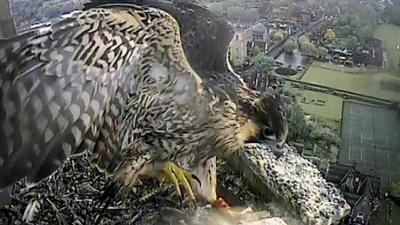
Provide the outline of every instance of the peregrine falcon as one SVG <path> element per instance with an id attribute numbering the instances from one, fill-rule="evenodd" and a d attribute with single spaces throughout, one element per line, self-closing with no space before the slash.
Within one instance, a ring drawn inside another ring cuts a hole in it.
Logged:
<path id="1" fill-rule="evenodd" d="M 279 102 L 279 97 L 274 91 L 268 90 L 264 93 L 253 91 L 231 70 L 227 57 L 227 49 L 233 33 L 228 23 L 195 3 L 156 1 L 101 1 L 89 3 L 85 10 L 53 23 L 46 33 L 31 31 L 9 40 L 0 40 L 0 126 L 0 142 L 2 146 L 0 153 L 0 189 L 5 188 L 24 178 L 29 182 L 37 182 L 55 172 L 66 158 L 86 152 L 94 163 L 110 177 L 130 188 L 141 176 L 162 178 L 174 185 L 177 193 L 182 196 L 183 189 L 190 198 L 195 198 L 192 188 L 193 183 L 190 171 L 197 167 L 200 162 L 217 155 L 230 154 L 241 150 L 246 142 L 258 139 L 263 133 L 264 127 L 269 127 L 282 143 L 287 139 L 287 123 Z"/>

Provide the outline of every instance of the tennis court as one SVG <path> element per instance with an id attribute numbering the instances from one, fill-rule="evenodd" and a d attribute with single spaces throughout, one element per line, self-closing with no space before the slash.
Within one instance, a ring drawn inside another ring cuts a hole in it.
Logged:
<path id="1" fill-rule="evenodd" d="M 400 181 L 400 116 L 394 111 L 369 105 L 349 102 L 345 101 L 343 107 L 343 115 L 341 135 L 343 147 L 339 157 L 340 162 L 349 165 L 355 165 L 358 170 L 373 175 L 380 176 L 382 180 L 382 187 L 387 188 L 392 181 Z"/>

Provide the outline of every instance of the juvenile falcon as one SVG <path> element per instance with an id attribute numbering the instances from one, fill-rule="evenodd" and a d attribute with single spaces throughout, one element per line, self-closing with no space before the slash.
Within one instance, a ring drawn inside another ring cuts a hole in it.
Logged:
<path id="1" fill-rule="evenodd" d="M 177 18 L 186 16 L 176 6 L 171 6 L 173 10 L 154 5 L 125 2 L 97 5 L 54 23 L 49 31 L 43 34 L 29 32 L 12 39 L 0 41 L 0 128 L 0 188 L 4 188 L 23 178 L 31 182 L 37 182 L 51 174 L 60 167 L 66 158 L 87 151 L 95 163 L 110 176 L 128 186 L 133 186 L 140 176 L 165 178 L 174 185 L 178 194 L 182 194 L 181 184 L 190 198 L 194 198 L 190 171 L 203 160 L 218 154 L 227 154 L 240 150 L 245 142 L 259 137 L 262 133 L 264 125 L 276 131 L 276 136 L 284 142 L 287 134 L 287 125 L 274 93 L 264 95 L 248 89 L 240 79 L 229 71 L 226 61 L 226 39 L 215 39 L 209 43 L 220 45 L 225 52 L 198 53 L 208 46 L 180 36 L 192 32 L 192 27 Z M 212 63 L 199 56 L 214 56 L 217 63 Z M 210 35 L 202 37 L 198 31 L 200 41 L 209 39 Z M 270 117 L 269 112 L 275 113 L 278 117 Z M 196 4 L 186 4 L 195 9 Z"/>

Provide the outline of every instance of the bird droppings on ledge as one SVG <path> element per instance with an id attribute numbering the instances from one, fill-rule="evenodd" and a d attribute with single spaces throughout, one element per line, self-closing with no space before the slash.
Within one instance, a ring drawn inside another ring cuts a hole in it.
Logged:
<path id="1" fill-rule="evenodd" d="M 309 161 L 303 158 L 287 145 L 282 146 L 287 150 L 277 153 L 274 145 L 266 145 L 254 143 L 255 144 L 247 144 L 244 151 L 240 156 L 240 162 L 246 164 L 239 166 L 243 171 L 248 181 L 253 183 L 258 182 L 252 186 L 258 186 L 264 190 L 269 190 L 274 195 L 288 206 L 294 209 L 293 214 L 297 214 L 305 224 L 314 225 L 336 224 L 350 213 L 350 208 L 339 189 L 324 179 L 320 171 Z"/>

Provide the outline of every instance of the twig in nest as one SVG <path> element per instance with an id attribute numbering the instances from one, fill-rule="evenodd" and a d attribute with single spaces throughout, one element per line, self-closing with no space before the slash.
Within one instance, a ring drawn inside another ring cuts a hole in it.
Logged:
<path id="1" fill-rule="evenodd" d="M 49 198 L 45 197 L 45 200 L 51 205 L 53 209 L 56 213 L 57 221 L 58 219 L 59 224 L 63 224 L 65 225 L 66 223 L 66 222 L 63 216 L 60 212 L 58 208 L 56 206 Z"/>
<path id="2" fill-rule="evenodd" d="M 142 210 L 141 210 L 130 220 L 129 224 L 134 224 L 134 221 L 135 223 L 142 214 Z"/>
<path id="3" fill-rule="evenodd" d="M 104 202 L 104 206 L 100 212 L 95 219 L 94 224 L 99 224 L 101 220 L 101 218 L 104 214 L 106 210 L 111 203 L 114 198 L 118 192 L 122 189 L 123 186 L 114 182 L 107 186 L 104 192 L 96 205 L 99 206 L 101 206 Z"/>
<path id="4" fill-rule="evenodd" d="M 151 198 L 157 195 L 165 190 L 165 188 L 164 187 L 160 187 L 158 188 L 153 191 L 152 191 L 139 199 L 138 198 L 138 202 L 143 204 L 144 203 L 146 202 Z"/>

